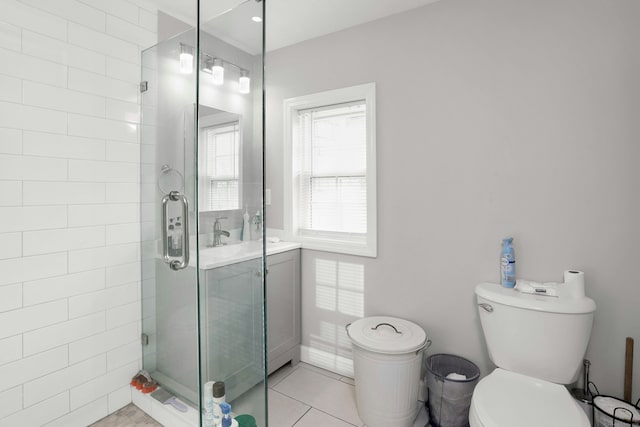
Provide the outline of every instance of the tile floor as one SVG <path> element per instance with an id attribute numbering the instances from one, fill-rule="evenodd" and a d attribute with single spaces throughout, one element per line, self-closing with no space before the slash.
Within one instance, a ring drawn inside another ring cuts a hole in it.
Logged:
<path id="1" fill-rule="evenodd" d="M 353 379 L 314 367 L 303 362 L 294 367 L 287 365 L 272 374 L 269 378 L 269 425 L 273 427 L 363 427 L 364 423 L 360 419 L 357 413 L 355 401 L 355 389 Z M 425 427 L 428 421 L 428 417 L 424 408 L 424 404 L 420 402 L 421 409 L 414 423 L 414 427 Z"/>
<path id="2" fill-rule="evenodd" d="M 272 374 L 269 378 L 269 426 L 276 427 L 365 427 L 356 410 L 354 381 L 349 378 L 303 363 L 294 367 L 287 365 Z M 129 405 L 96 423 L 91 427 L 119 427 L 123 426 L 154 427 L 161 426 L 134 405 Z M 420 411 L 412 427 L 427 427 L 428 419 L 423 403 L 420 401 Z"/>
<path id="3" fill-rule="evenodd" d="M 112 414 L 91 425 L 90 427 L 161 427 L 163 426 L 133 404 L 129 404 Z"/>

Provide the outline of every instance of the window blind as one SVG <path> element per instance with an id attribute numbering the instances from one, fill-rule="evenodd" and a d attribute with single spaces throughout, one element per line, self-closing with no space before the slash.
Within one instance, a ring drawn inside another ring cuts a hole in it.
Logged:
<path id="1" fill-rule="evenodd" d="M 240 186 L 239 179 L 240 175 L 239 134 L 239 126 L 237 122 L 212 127 L 206 130 L 207 158 L 208 196 L 209 210 L 223 210 L 238 209 L 240 205 Z"/>
<path id="2" fill-rule="evenodd" d="M 306 230 L 362 234 L 367 233 L 367 178 L 366 105 L 364 100 L 348 103 L 298 111 L 297 130 L 297 154 L 298 207 L 299 229 Z"/>

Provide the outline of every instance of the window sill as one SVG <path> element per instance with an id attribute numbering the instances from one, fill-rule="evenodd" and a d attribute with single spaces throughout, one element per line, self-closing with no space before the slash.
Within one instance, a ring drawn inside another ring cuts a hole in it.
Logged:
<path id="1" fill-rule="evenodd" d="M 377 246 L 370 247 L 365 244 L 361 244 L 345 241 L 329 240 L 320 238 L 316 238 L 296 236 L 292 236 L 290 240 L 301 244 L 302 249 L 312 250 L 336 253 L 342 254 L 376 258 L 377 256 Z"/>

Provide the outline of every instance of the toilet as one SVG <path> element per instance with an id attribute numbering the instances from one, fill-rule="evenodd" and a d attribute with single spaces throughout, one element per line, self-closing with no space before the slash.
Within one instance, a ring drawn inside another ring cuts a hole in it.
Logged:
<path id="1" fill-rule="evenodd" d="M 582 294 L 574 295 L 560 293 L 558 297 L 554 297 L 523 293 L 491 283 L 480 283 L 475 290 L 480 319 L 490 357 L 497 368 L 477 384 L 472 397 L 469 419 L 470 427 L 586 427 L 590 425 L 588 418 L 564 385 L 573 383 L 577 379 L 590 336 L 596 306 L 594 301 Z"/>

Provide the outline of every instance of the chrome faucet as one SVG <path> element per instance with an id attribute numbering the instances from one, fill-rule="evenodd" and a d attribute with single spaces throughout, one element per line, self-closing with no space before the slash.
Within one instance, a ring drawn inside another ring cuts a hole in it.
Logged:
<path id="1" fill-rule="evenodd" d="M 227 231 L 222 229 L 220 222 L 220 220 L 225 219 L 227 218 L 225 217 L 220 217 L 215 220 L 213 228 L 213 242 L 212 246 L 215 247 L 223 245 L 221 238 L 223 235 L 227 237 L 230 237 L 230 233 Z"/>
<path id="2" fill-rule="evenodd" d="M 262 215 L 260 210 L 258 210 L 255 215 L 253 221 L 255 225 L 256 231 L 260 232 L 263 220 Z"/>

